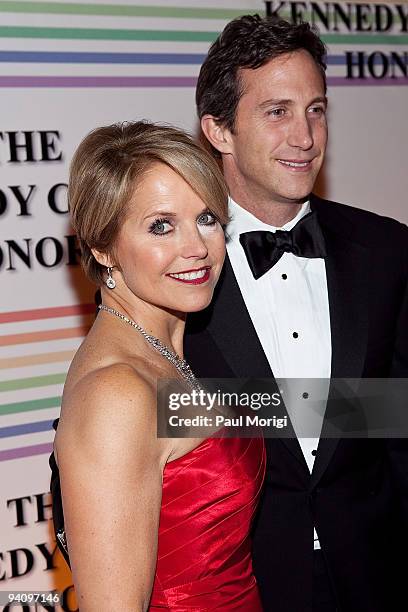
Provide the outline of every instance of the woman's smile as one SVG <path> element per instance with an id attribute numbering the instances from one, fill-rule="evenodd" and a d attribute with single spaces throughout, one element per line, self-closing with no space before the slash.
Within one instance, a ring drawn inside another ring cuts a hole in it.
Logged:
<path id="1" fill-rule="evenodd" d="M 170 273 L 166 275 L 170 277 L 177 281 L 189 284 L 193 284 L 195 285 L 202 284 L 209 280 L 210 276 L 211 266 L 206 266 L 201 268 L 188 270 L 176 273 Z"/>

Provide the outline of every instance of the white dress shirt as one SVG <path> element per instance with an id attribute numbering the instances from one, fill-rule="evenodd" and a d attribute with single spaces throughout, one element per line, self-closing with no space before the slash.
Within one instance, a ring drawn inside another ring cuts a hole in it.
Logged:
<path id="1" fill-rule="evenodd" d="M 282 381 L 283 397 L 295 431 L 300 428 L 307 412 L 307 420 L 315 419 L 314 427 L 317 437 L 297 437 L 308 467 L 312 472 L 326 401 L 331 369 L 331 342 L 329 308 L 325 261 L 321 258 L 310 259 L 298 257 L 291 253 L 285 253 L 275 265 L 258 280 L 254 279 L 243 248 L 239 241 L 239 235 L 245 232 L 259 230 L 274 232 L 278 229 L 291 230 L 301 218 L 310 212 L 310 202 L 304 203 L 295 218 L 279 228 L 264 223 L 230 199 L 229 206 L 230 222 L 227 227 L 227 252 L 247 309 L 275 378 L 280 379 L 324 379 L 323 390 L 316 399 L 313 384 L 305 390 L 303 381 L 290 381 L 290 385 Z M 315 531 L 315 549 L 320 547 Z M 318 403 L 312 404 L 317 398 Z"/>

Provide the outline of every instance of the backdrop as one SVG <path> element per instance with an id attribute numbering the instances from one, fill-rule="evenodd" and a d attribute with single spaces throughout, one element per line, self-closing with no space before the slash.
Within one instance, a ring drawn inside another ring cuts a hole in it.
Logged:
<path id="1" fill-rule="evenodd" d="M 93 127 L 117 121 L 143 119 L 166 121 L 195 132 L 194 89 L 199 68 L 209 46 L 226 22 L 242 13 L 275 12 L 293 21 L 309 20 L 316 24 L 329 47 L 328 67 L 330 140 L 326 164 L 317 189 L 324 196 L 406 221 L 406 161 L 408 90 L 408 4 L 402 3 L 304 2 L 247 0 L 166 0 L 108 1 L 17 1 L 0 3 L 0 459 L 1 492 L 0 497 L 0 591 L 47 590 L 55 588 L 64 591 L 64 601 L 54 609 L 76 610 L 71 578 L 56 550 L 51 527 L 48 456 L 52 448 L 52 420 L 58 416 L 64 378 L 72 357 L 92 321 L 94 288 L 84 281 L 78 263 L 78 251 L 67 219 L 66 190 L 68 163 L 80 139 Z"/>

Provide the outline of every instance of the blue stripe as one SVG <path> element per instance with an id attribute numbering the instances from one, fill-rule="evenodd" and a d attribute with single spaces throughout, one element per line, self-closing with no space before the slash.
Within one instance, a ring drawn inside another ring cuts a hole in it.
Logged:
<path id="1" fill-rule="evenodd" d="M 330 56 L 327 56 L 326 61 L 327 65 L 342 65 L 346 63 L 346 59 L 345 55 L 334 55 Z"/>
<path id="2" fill-rule="evenodd" d="M 28 434 L 52 430 L 52 425 L 55 420 L 47 420 L 43 421 L 28 423 L 0 428 L 0 438 L 4 438 Z"/>
<path id="3" fill-rule="evenodd" d="M 0 51 L 0 62 L 41 63 L 74 63 L 113 64 L 186 64 L 201 65 L 207 55 L 204 54 L 162 53 L 124 53 L 80 52 L 56 52 L 34 51 Z"/>
<path id="4" fill-rule="evenodd" d="M 56 52 L 34 51 L 0 51 L 0 63 L 62 63 L 82 64 L 86 63 L 93 64 L 153 64 L 164 65 L 168 64 L 177 65 L 201 65 L 207 54 L 163 53 L 118 53 L 96 52 Z M 329 55 L 326 63 L 330 66 L 346 65 L 346 57 L 344 53 L 343 55 Z M 373 64 L 381 64 L 381 58 L 377 56 Z M 389 62 L 393 63 L 392 57 Z"/>
<path id="5" fill-rule="evenodd" d="M 346 65 L 346 58 L 345 54 L 343 55 L 336 55 L 328 56 L 326 62 L 327 60 L 327 65 Z M 377 55 L 374 59 L 374 64 L 376 65 L 382 63 L 381 57 Z M 391 56 L 387 56 L 391 65 L 395 64 L 394 60 Z M 353 60 L 355 64 L 357 58 L 356 53 L 353 53 Z M 367 64 L 367 54 L 364 59 L 364 63 Z"/>

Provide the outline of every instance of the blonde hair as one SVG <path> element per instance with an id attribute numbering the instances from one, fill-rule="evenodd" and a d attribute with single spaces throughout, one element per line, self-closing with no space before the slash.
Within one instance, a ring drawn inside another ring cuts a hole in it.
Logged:
<path id="1" fill-rule="evenodd" d="M 97 262 L 90 250 L 94 249 L 113 256 L 116 238 L 127 211 L 127 207 L 136 188 L 146 172 L 154 163 L 164 163 L 183 178 L 224 226 L 228 220 L 228 193 L 222 174 L 213 158 L 186 133 L 172 126 L 139 121 L 97 128 L 88 134 L 80 144 L 74 155 L 71 165 L 68 189 L 68 199 L 72 223 L 80 244 L 83 268 L 89 279 L 98 284 L 103 284 L 105 267 Z"/>

